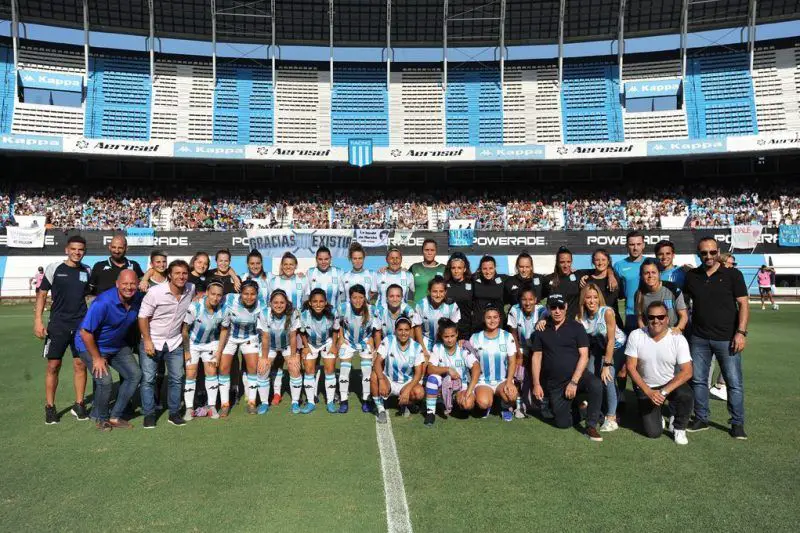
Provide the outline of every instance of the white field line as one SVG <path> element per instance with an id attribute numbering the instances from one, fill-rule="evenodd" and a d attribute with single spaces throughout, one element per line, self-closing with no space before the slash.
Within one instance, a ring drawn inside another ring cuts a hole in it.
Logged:
<path id="1" fill-rule="evenodd" d="M 412 533 L 412 528 L 404 484 L 395 442 L 391 427 L 391 420 L 387 420 L 387 424 L 376 424 L 376 429 L 381 465 L 386 505 L 387 529 L 389 533 Z"/>

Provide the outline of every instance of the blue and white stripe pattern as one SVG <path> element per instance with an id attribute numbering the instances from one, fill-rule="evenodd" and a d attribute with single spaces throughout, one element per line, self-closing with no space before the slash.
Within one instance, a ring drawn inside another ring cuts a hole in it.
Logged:
<path id="1" fill-rule="evenodd" d="M 219 340 L 220 329 L 224 316 L 224 306 L 220 305 L 212 312 L 208 310 L 207 306 L 206 297 L 199 301 L 193 302 L 189 307 L 186 315 L 184 319 L 184 323 L 189 325 L 189 337 L 191 345 L 198 345 L 205 344 Z"/>
<path id="2" fill-rule="evenodd" d="M 265 276 L 254 277 L 248 272 L 243 281 L 251 280 L 257 283 L 259 288 L 258 295 L 258 300 L 260 305 L 264 307 L 268 304 L 270 292 L 269 285 L 269 278 Z"/>
<path id="3" fill-rule="evenodd" d="M 433 349 L 436 339 L 438 331 L 438 321 L 442 318 L 448 318 L 457 324 L 461 319 L 461 314 L 457 304 L 450 302 L 443 302 L 438 307 L 434 307 L 430 300 L 430 297 L 426 297 L 416 305 L 416 311 L 420 318 L 422 327 L 422 333 L 426 347 L 429 351 Z"/>
<path id="4" fill-rule="evenodd" d="M 492 339 L 486 336 L 484 331 L 473 334 L 469 341 L 478 353 L 477 357 L 481 367 L 481 375 L 479 383 L 495 385 L 507 379 L 508 362 L 509 358 L 514 357 L 517 350 L 513 336 L 505 330 L 498 330 L 498 336 Z"/>
<path id="5" fill-rule="evenodd" d="M 361 314 L 354 312 L 351 304 L 347 303 L 341 303 L 337 311 L 334 329 L 343 331 L 344 341 L 355 350 L 365 350 L 367 347 L 366 341 L 372 336 L 373 325 L 373 321 L 370 314 L 369 306 L 367 304 L 367 313 L 368 317 L 365 321 Z"/>
<path id="6" fill-rule="evenodd" d="M 271 275 L 269 279 L 269 294 L 278 289 L 283 290 L 287 295 L 294 309 L 300 309 L 304 299 L 306 280 L 295 275 L 290 278 L 285 278 L 282 276 Z"/>
<path id="7" fill-rule="evenodd" d="M 398 340 L 394 335 L 390 335 L 383 340 L 378 350 L 379 355 L 383 356 L 384 362 L 384 373 L 390 381 L 404 384 L 410 381 L 414 375 L 414 368 L 419 365 L 424 364 L 425 361 L 422 346 L 411 338 L 409 340 L 405 350 L 402 349 Z"/>
<path id="8" fill-rule="evenodd" d="M 369 165 L 373 162 L 373 143 L 372 139 L 348 139 L 348 161 L 350 165 L 361 167 Z"/>
<path id="9" fill-rule="evenodd" d="M 433 347 L 429 364 L 440 367 L 448 367 L 458 372 L 463 383 L 469 383 L 471 380 L 471 368 L 477 361 L 475 355 L 470 351 L 457 344 L 456 345 L 452 354 L 448 352 L 448 349 L 441 343 L 436 343 Z"/>
<path id="10" fill-rule="evenodd" d="M 371 271 L 367 269 L 363 269 L 359 271 L 352 270 L 348 272 L 343 273 L 340 282 L 340 290 L 339 301 L 344 302 L 348 301 L 350 288 L 355 285 L 362 285 L 366 292 L 368 298 L 370 293 L 377 293 L 375 274 Z"/>
<path id="11" fill-rule="evenodd" d="M 383 272 L 376 273 L 376 284 L 378 295 L 377 303 L 385 305 L 386 301 L 386 291 L 389 286 L 396 284 L 402 288 L 403 296 L 403 301 L 412 300 L 415 286 L 413 275 L 407 270 L 400 270 L 396 272 L 392 272 L 388 269 Z"/>
<path id="12" fill-rule="evenodd" d="M 304 300 L 308 300 L 311 290 L 319 288 L 325 291 L 327 300 L 335 310 L 338 306 L 341 280 L 343 275 L 343 271 L 335 266 L 331 266 L 327 271 L 323 271 L 316 267 L 310 268 L 307 273 Z"/>
<path id="13" fill-rule="evenodd" d="M 315 348 L 320 348 L 326 345 L 333 335 L 333 330 L 335 319 L 324 314 L 319 317 L 315 317 L 312 310 L 306 309 L 301 312 L 299 320 L 299 330 L 308 336 L 308 342 Z"/>
<path id="14" fill-rule="evenodd" d="M 230 329 L 230 338 L 237 340 L 245 340 L 257 334 L 257 322 L 262 309 L 257 303 L 253 306 L 249 308 L 244 305 L 239 294 L 231 293 L 226 296 L 224 307 L 224 317 L 222 322 L 222 326 Z"/>
<path id="15" fill-rule="evenodd" d="M 269 347 L 270 351 L 284 351 L 289 348 L 290 337 L 298 328 L 298 323 L 296 315 L 292 316 L 285 313 L 280 316 L 275 315 L 271 308 L 265 308 L 259 316 L 257 327 L 260 332 L 267 332 L 270 338 Z M 287 329 L 287 321 L 290 323 Z"/>
<path id="16" fill-rule="evenodd" d="M 377 304 L 373 309 L 373 326 L 375 330 L 380 330 L 384 336 L 394 332 L 395 322 L 398 318 L 403 317 L 410 319 L 413 327 L 420 326 L 422 322 L 420 317 L 416 311 L 406 302 L 402 302 L 396 314 L 392 314 L 385 304 Z"/>
<path id="17" fill-rule="evenodd" d="M 507 322 L 508 327 L 517 330 L 519 341 L 523 352 L 527 354 L 531 353 L 533 345 L 533 339 L 536 332 L 535 327 L 536 323 L 545 318 L 548 314 L 547 309 L 541 305 L 535 305 L 533 312 L 527 315 L 522 309 L 520 304 L 515 304 L 509 311 Z"/>
<path id="18" fill-rule="evenodd" d="M 608 334 L 605 316 L 606 311 L 612 309 L 607 306 L 601 306 L 592 318 L 585 314 L 581 322 L 590 337 L 598 337 L 601 341 L 603 347 L 608 340 L 607 336 Z M 615 331 L 614 348 L 618 349 L 624 346 L 627 338 L 625 332 L 620 328 L 616 326 Z"/>

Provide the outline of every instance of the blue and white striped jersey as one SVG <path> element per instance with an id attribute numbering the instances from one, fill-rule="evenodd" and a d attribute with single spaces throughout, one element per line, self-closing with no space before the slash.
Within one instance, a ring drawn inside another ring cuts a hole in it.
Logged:
<path id="1" fill-rule="evenodd" d="M 608 332 L 605 317 L 606 310 L 611 309 L 607 306 L 601 306 L 592 318 L 584 314 L 584 318 L 580 321 L 586 330 L 587 334 L 591 337 L 598 337 L 604 346 L 606 345 Z M 615 327 L 614 349 L 618 349 L 625 346 L 627 336 L 621 328 Z"/>
<path id="2" fill-rule="evenodd" d="M 231 293 L 226 296 L 224 304 L 224 313 L 222 327 L 230 328 L 230 338 L 237 340 L 245 340 L 257 334 L 257 326 L 258 318 L 261 312 L 261 306 L 256 303 L 253 307 L 249 308 L 242 303 L 240 294 Z"/>
<path id="3" fill-rule="evenodd" d="M 483 331 L 473 334 L 470 339 L 470 343 L 476 350 L 478 354 L 477 358 L 481 366 L 481 372 L 480 383 L 486 383 L 494 385 L 503 381 L 507 378 L 508 360 L 516 355 L 517 349 L 513 336 L 505 330 L 499 330 L 496 338 L 488 338 Z"/>
<path id="4" fill-rule="evenodd" d="M 444 302 L 437 307 L 433 306 L 428 296 L 417 304 L 416 311 L 421 320 L 423 339 L 429 351 L 433 349 L 438 331 L 438 321 L 442 318 L 448 318 L 457 324 L 461 319 L 461 314 L 457 304 L 450 302 Z"/>
<path id="5" fill-rule="evenodd" d="M 295 275 L 290 278 L 285 278 L 281 276 L 272 275 L 269 279 L 269 285 L 268 298 L 274 290 L 281 289 L 286 293 L 294 309 L 298 310 L 300 309 L 304 299 L 306 282 L 307 278 L 301 278 Z"/>
<path id="6" fill-rule="evenodd" d="M 367 349 L 367 340 L 371 338 L 373 329 L 373 320 L 371 315 L 369 306 L 367 304 L 367 320 L 363 319 L 361 314 L 354 312 L 351 304 L 347 303 L 341 303 L 337 311 L 334 326 L 334 330 L 343 330 L 344 341 L 354 349 L 359 350 Z"/>
<path id="7" fill-rule="evenodd" d="M 378 354 L 384 358 L 383 365 L 384 373 L 390 381 L 404 384 L 408 382 L 413 378 L 415 367 L 425 363 L 422 346 L 411 338 L 405 350 L 402 349 L 397 339 L 393 334 L 384 338 L 378 349 Z"/>
<path id="8" fill-rule="evenodd" d="M 258 332 L 268 332 L 270 341 L 269 346 L 270 351 L 284 351 L 289 349 L 290 343 L 290 337 L 298 329 L 299 325 L 297 314 L 288 315 L 284 314 L 280 316 L 275 315 L 271 308 L 264 308 L 259 315 L 257 325 Z"/>
<path id="9" fill-rule="evenodd" d="M 545 307 L 541 305 L 535 305 L 533 312 L 529 315 L 524 312 L 519 304 L 516 304 L 510 308 L 508 315 L 507 322 L 508 327 L 517 329 L 518 336 L 523 352 L 527 354 L 532 352 L 533 342 L 533 338 L 536 332 L 535 327 L 536 323 L 548 316 L 549 313 Z"/>
<path id="10" fill-rule="evenodd" d="M 457 344 L 454 348 L 453 354 L 449 353 L 447 348 L 441 343 L 436 343 L 432 349 L 431 356 L 429 362 L 432 365 L 440 367 L 448 367 L 456 371 L 460 374 L 462 382 L 467 383 L 471 382 L 471 368 L 478 360 L 473 352 L 462 347 Z"/>
<path id="11" fill-rule="evenodd" d="M 224 317 L 224 305 L 220 305 L 213 312 L 208 310 L 205 297 L 200 300 L 190 304 L 183 322 L 189 325 L 189 336 L 191 345 L 198 345 L 205 344 L 219 340 L 220 327 Z"/>
<path id="12" fill-rule="evenodd" d="M 403 294 L 403 301 L 413 300 L 415 285 L 413 276 L 408 270 L 400 270 L 396 272 L 392 272 L 387 269 L 383 272 L 378 272 L 375 277 L 378 296 L 377 303 L 385 306 L 386 300 L 386 289 L 393 284 L 397 284 L 402 288 Z"/>
<path id="13" fill-rule="evenodd" d="M 248 272 L 245 276 L 242 281 L 251 280 L 255 281 L 259 285 L 258 300 L 260 305 L 264 307 L 268 304 L 270 292 L 269 285 L 269 276 L 260 277 L 254 277 Z"/>
<path id="14" fill-rule="evenodd" d="M 312 289 L 320 288 L 325 291 L 328 302 L 332 305 L 334 309 L 337 308 L 340 299 L 340 287 L 343 271 L 335 266 L 331 266 L 325 273 L 316 267 L 310 268 L 307 273 L 305 287 L 304 300 L 308 299 Z"/>
<path id="15" fill-rule="evenodd" d="M 382 331 L 383 337 L 394 332 L 394 324 L 396 320 L 402 316 L 410 319 L 413 327 L 420 326 L 422 322 L 420 317 L 414 309 L 407 302 L 402 302 L 397 313 L 393 315 L 385 304 L 376 304 L 373 308 L 373 329 Z"/>
<path id="16" fill-rule="evenodd" d="M 348 272 L 343 273 L 340 282 L 340 289 L 339 302 L 347 302 L 349 298 L 349 291 L 352 286 L 357 285 L 362 285 L 367 293 L 367 299 L 371 293 L 377 293 L 375 274 L 371 271 L 367 269 L 363 269 L 359 271 L 352 270 Z"/>
<path id="17" fill-rule="evenodd" d="M 332 338 L 335 318 L 324 315 L 324 314 L 319 317 L 315 317 L 312 309 L 307 309 L 300 312 L 299 323 L 299 331 L 308 336 L 308 341 L 312 347 L 317 348 L 322 347 Z"/>

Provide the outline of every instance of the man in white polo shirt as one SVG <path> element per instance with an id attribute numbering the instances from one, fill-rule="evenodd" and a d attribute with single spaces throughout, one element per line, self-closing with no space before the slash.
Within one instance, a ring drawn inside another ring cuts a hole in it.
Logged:
<path id="1" fill-rule="evenodd" d="M 648 304 L 643 317 L 647 327 L 635 330 L 630 333 L 625 351 L 628 374 L 638 388 L 637 393 L 639 409 L 643 422 L 645 435 L 650 438 L 658 438 L 665 427 L 661 413 L 662 405 L 668 401 L 672 414 L 670 428 L 674 428 L 674 439 L 677 444 L 687 445 L 686 429 L 693 406 L 693 392 L 688 382 L 692 376 L 692 361 L 687 340 L 683 335 L 673 333 L 668 326 L 668 312 L 663 302 L 656 301 Z"/>

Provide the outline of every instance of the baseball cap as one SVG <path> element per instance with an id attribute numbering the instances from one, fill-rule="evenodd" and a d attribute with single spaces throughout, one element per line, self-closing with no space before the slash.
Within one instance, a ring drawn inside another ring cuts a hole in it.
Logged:
<path id="1" fill-rule="evenodd" d="M 547 300 L 547 306 L 550 307 L 557 307 L 555 306 L 561 307 L 566 306 L 566 302 L 562 294 L 551 294 Z"/>

